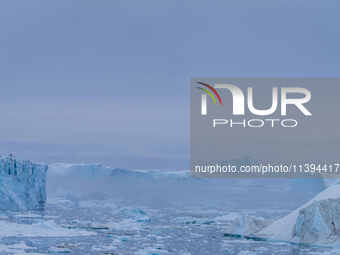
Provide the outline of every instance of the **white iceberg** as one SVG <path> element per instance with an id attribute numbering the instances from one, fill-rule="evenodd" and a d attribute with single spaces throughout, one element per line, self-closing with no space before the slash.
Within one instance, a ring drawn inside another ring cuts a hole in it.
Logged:
<path id="1" fill-rule="evenodd" d="M 25 210 L 40 209 L 44 206 L 46 199 L 46 174 L 48 167 L 47 165 L 36 164 L 29 161 L 24 161 L 16 160 L 11 154 L 7 157 L 0 157 L 0 210 Z"/>
<path id="2" fill-rule="evenodd" d="M 293 232 L 293 239 L 298 242 L 305 243 L 320 243 L 325 244 L 330 243 L 334 243 L 339 240 L 340 234 L 340 199 L 328 199 L 314 202 L 310 205 L 304 209 L 300 210 Z"/>
<path id="3" fill-rule="evenodd" d="M 278 220 L 266 228 L 259 232 L 259 235 L 273 239 L 303 243 L 326 244 L 336 245 L 340 239 L 340 184 L 331 186 L 319 194 L 314 198 L 288 215 Z"/>
<path id="4" fill-rule="evenodd" d="M 226 234 L 235 234 L 244 236 L 245 235 L 254 235 L 258 232 L 263 229 L 271 223 L 271 221 L 266 219 L 262 217 L 257 217 L 245 214 L 231 213 L 229 213 L 229 214 L 217 217 L 214 220 L 218 223 L 222 223 L 223 225 L 223 229 Z"/>

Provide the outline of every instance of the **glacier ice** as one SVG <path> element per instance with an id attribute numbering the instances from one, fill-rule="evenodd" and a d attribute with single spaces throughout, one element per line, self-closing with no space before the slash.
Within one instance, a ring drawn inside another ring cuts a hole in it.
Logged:
<path id="1" fill-rule="evenodd" d="M 94 177 L 105 176 L 110 176 L 112 169 L 112 168 L 104 166 L 100 164 L 81 164 L 83 163 L 77 164 L 58 163 L 54 163 L 49 165 L 49 175 L 62 176 L 67 176 L 69 177 L 74 176 L 79 177 L 79 176 L 92 178 Z"/>
<path id="2" fill-rule="evenodd" d="M 46 174 L 48 167 L 47 165 L 37 164 L 27 160 L 22 161 L 17 159 L 11 154 L 6 157 L 0 157 L 0 210 L 24 210 L 43 209 L 46 199 Z"/>
<path id="3" fill-rule="evenodd" d="M 196 216 L 187 216 L 177 217 L 174 221 L 178 224 L 193 225 L 218 225 L 222 229 L 224 234 L 239 235 L 243 236 L 248 235 L 253 235 L 255 234 L 270 224 L 272 221 L 264 218 L 251 215 L 244 213 L 240 213 L 232 212 L 227 214 L 218 216 L 213 218 L 208 217 Z"/>
<path id="4" fill-rule="evenodd" d="M 47 191 L 50 200 L 54 197 L 66 197 L 71 200 L 98 200 L 113 199 L 117 201 L 123 201 L 131 205 L 136 204 L 148 206 L 154 208 L 164 207 L 181 208 L 196 207 L 200 208 L 207 207 L 214 207 L 222 209 L 226 207 L 231 210 L 267 208 L 282 208 L 293 209 L 312 197 L 325 188 L 322 180 L 312 179 L 306 180 L 276 179 L 229 179 L 216 179 L 196 178 L 192 177 L 189 170 L 176 171 L 158 170 L 139 170 L 115 168 L 99 164 L 59 163 L 54 163 L 49 165 L 47 181 Z M 244 191 L 247 195 L 240 196 Z"/>
<path id="5" fill-rule="evenodd" d="M 339 239 L 340 235 L 340 199 L 325 199 L 327 200 L 316 201 L 312 203 L 312 204 L 301 210 L 299 212 L 293 232 L 293 240 L 303 243 L 333 243 Z"/>
<path id="6" fill-rule="evenodd" d="M 317 196 L 305 204 L 288 215 L 278 220 L 263 230 L 259 233 L 261 236 L 268 237 L 273 239 L 289 241 L 305 243 L 322 244 L 329 244 L 336 245 L 340 238 L 340 184 L 335 184 L 317 195 Z"/>
<path id="7" fill-rule="evenodd" d="M 242 235 L 253 235 L 263 229 L 271 223 L 271 221 L 261 217 L 257 217 L 245 214 L 231 213 L 228 214 L 223 216 L 216 217 L 215 220 L 216 221 L 223 224 L 224 231 L 225 233 Z"/>

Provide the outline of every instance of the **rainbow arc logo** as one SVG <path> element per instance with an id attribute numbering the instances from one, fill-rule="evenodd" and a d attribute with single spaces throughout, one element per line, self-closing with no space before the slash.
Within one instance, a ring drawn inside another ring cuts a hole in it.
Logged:
<path id="1" fill-rule="evenodd" d="M 215 104 L 217 104 L 217 101 L 215 97 L 216 96 L 220 104 L 220 105 L 224 105 L 223 104 L 222 100 L 219 94 L 214 87 L 206 83 L 200 82 L 196 82 L 199 84 L 207 88 L 199 87 L 196 88 L 206 93 L 210 96 L 214 103 Z"/>

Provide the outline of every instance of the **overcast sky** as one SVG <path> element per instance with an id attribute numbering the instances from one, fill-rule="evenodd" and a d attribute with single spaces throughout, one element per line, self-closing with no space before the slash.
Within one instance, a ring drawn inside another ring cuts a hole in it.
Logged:
<path id="1" fill-rule="evenodd" d="M 158 1 L 117 1 L 78 1 L 64 0 L 52 1 L 18 0 L 0 2 L 0 89 L 0 153 L 15 152 L 19 157 L 48 162 L 101 162 L 115 167 L 181 169 L 189 167 L 189 83 L 191 77 L 309 76 L 339 76 L 340 12 L 338 1 L 297 0 L 293 1 L 268 0 L 248 1 Z"/>

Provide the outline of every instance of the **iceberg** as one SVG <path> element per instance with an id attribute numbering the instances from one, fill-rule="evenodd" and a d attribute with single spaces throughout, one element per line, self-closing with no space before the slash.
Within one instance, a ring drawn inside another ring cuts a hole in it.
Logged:
<path id="1" fill-rule="evenodd" d="M 229 214 L 217 217 L 215 219 L 216 222 L 223 224 L 223 228 L 225 233 L 228 234 L 234 234 L 243 236 L 246 235 L 254 235 L 258 232 L 263 229 L 271 223 L 271 221 L 266 219 L 262 217 L 257 217 L 245 214 L 229 213 Z"/>
<path id="2" fill-rule="evenodd" d="M 293 239 L 298 242 L 305 243 L 320 243 L 324 244 L 331 243 L 338 241 L 340 234 L 340 199 L 328 199 L 326 200 L 316 201 L 309 206 L 301 210 L 297 218 L 295 226 L 293 230 Z"/>
<path id="3" fill-rule="evenodd" d="M 0 157 L 0 210 L 28 210 L 43 209 L 46 201 L 46 174 L 48 167 L 47 165 L 33 163 L 27 160 L 18 160 L 11 154 L 6 157 Z"/>
<path id="4" fill-rule="evenodd" d="M 340 238 L 340 184 L 335 184 L 317 195 L 317 196 L 305 204 L 286 216 L 276 221 L 258 233 L 260 236 L 267 237 L 271 239 L 294 242 L 315 244 L 332 245 L 338 245 Z"/>

